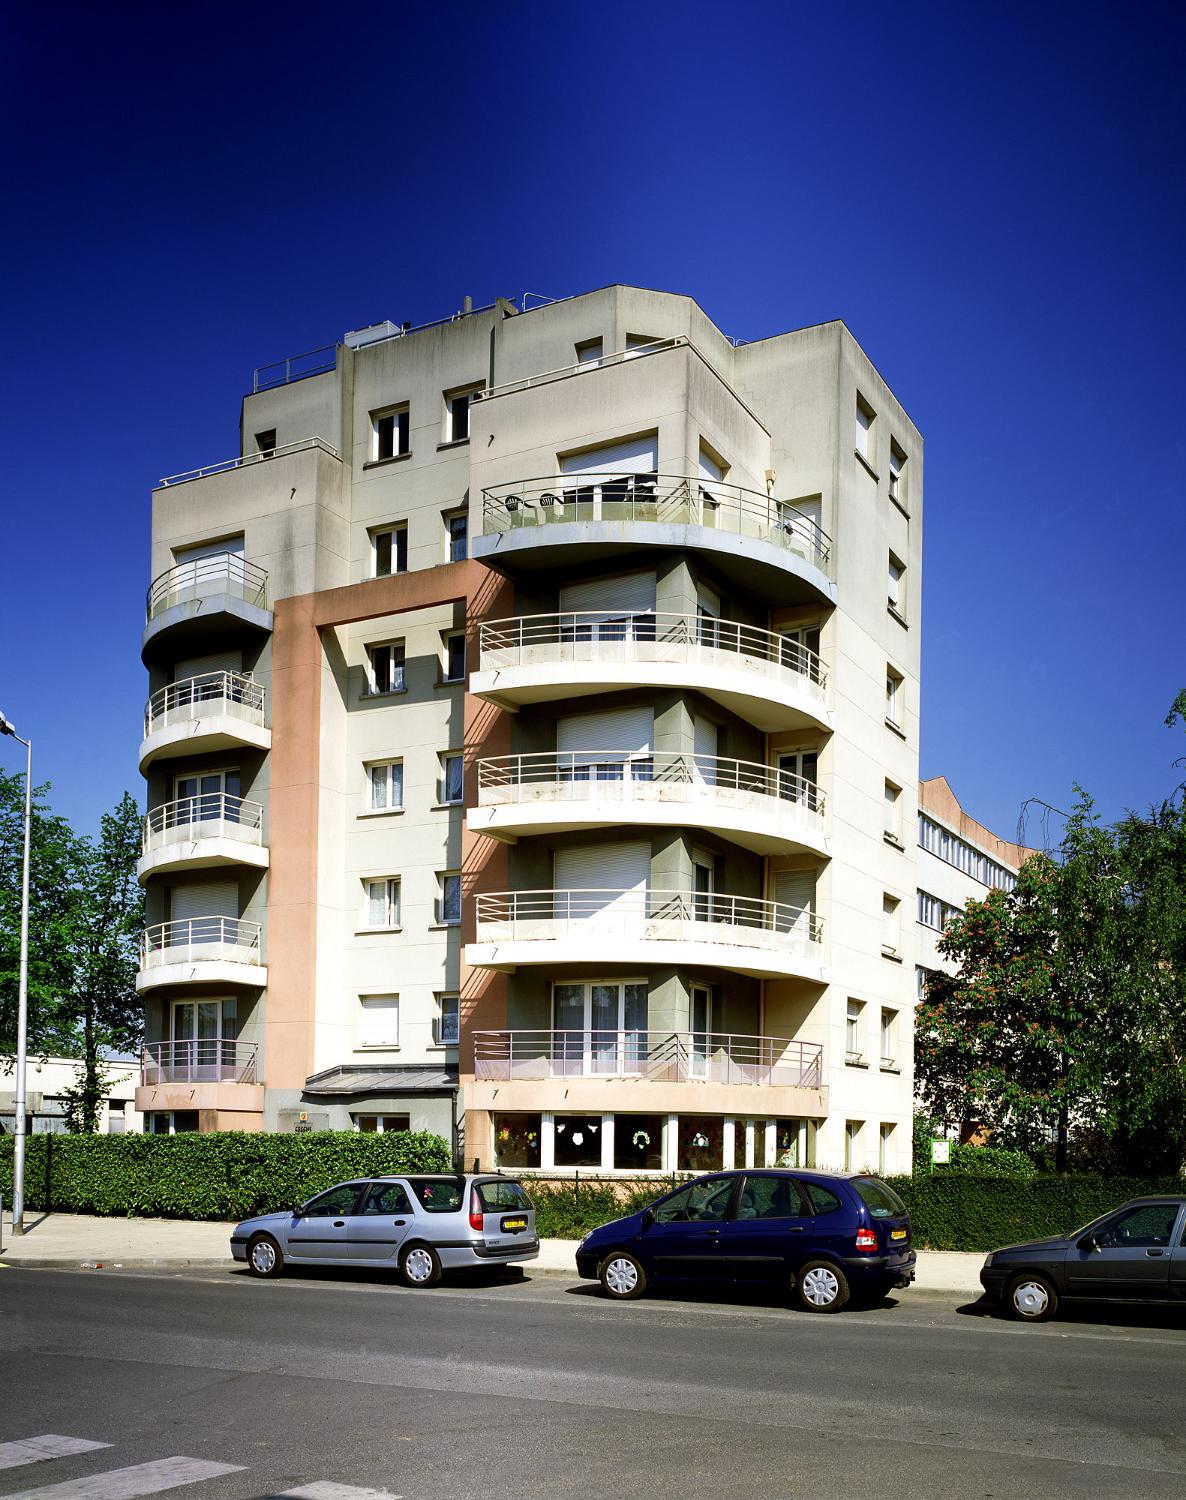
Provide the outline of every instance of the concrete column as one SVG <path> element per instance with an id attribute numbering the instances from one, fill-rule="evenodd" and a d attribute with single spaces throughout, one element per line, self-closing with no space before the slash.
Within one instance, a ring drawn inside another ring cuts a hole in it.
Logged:
<path id="1" fill-rule="evenodd" d="M 735 1126 L 736 1122 L 730 1118 L 726 1118 L 723 1123 L 722 1158 L 722 1164 L 723 1170 L 731 1170 L 736 1166 L 735 1158 L 736 1137 Z"/>
<path id="2" fill-rule="evenodd" d="M 555 1165 L 554 1148 L 555 1135 L 554 1130 L 554 1117 L 552 1113 L 542 1113 L 541 1118 L 540 1162 L 541 1169 L 554 1169 Z"/>
<path id="3" fill-rule="evenodd" d="M 602 1114 L 601 1153 L 601 1167 L 605 1172 L 614 1170 L 615 1146 L 615 1116 L 611 1114 Z"/>
<path id="4" fill-rule="evenodd" d="M 672 1114 L 667 1117 L 664 1128 L 663 1151 L 663 1167 L 665 1171 L 672 1172 L 677 1171 L 678 1155 L 678 1115 Z"/>

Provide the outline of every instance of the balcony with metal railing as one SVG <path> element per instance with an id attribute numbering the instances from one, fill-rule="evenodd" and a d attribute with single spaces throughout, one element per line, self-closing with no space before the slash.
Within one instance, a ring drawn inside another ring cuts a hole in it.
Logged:
<path id="1" fill-rule="evenodd" d="M 268 867 L 269 855 L 263 841 L 263 807 L 258 803 L 222 792 L 205 793 L 179 798 L 151 809 L 144 818 L 142 828 L 142 854 L 137 867 L 141 884 L 152 875 L 188 869 L 244 865 L 260 869 Z"/>
<path id="2" fill-rule="evenodd" d="M 535 703 L 576 698 L 632 687 L 699 691 L 764 732 L 805 728 L 830 730 L 831 719 L 825 696 L 826 672 L 818 656 L 793 638 L 759 627 L 709 617 L 662 612 L 581 611 L 525 616 L 486 622 L 480 629 L 478 670 L 471 677 L 470 692 L 511 710 Z"/>
<path id="3" fill-rule="evenodd" d="M 217 1038 L 197 1038 L 143 1044 L 141 1060 L 141 1085 L 147 1087 L 178 1083 L 226 1082 L 251 1085 L 259 1083 L 257 1043 Z"/>
<path id="4" fill-rule="evenodd" d="M 267 573 L 237 552 L 229 551 L 180 562 L 154 579 L 146 595 L 146 623 L 142 641 L 142 654 L 146 662 L 164 655 L 199 654 L 249 634 L 270 633 L 274 620 L 268 604 Z"/>
<path id="5" fill-rule="evenodd" d="M 140 992 L 163 986 L 221 983 L 261 988 L 267 981 L 267 971 L 261 959 L 261 926 L 256 922 L 222 914 L 172 920 L 147 927 L 142 935 L 136 988 Z"/>
<path id="6" fill-rule="evenodd" d="M 547 890 L 478 894 L 475 939 L 465 950 L 469 966 L 510 972 L 522 966 L 588 963 L 679 966 L 707 965 L 759 978 L 794 977 L 824 983 L 823 924 L 813 912 L 762 899 L 682 890 L 609 889 Z"/>
<path id="7" fill-rule="evenodd" d="M 469 828 L 509 842 L 523 836 L 623 825 L 696 827 L 713 831 L 759 854 L 827 853 L 824 825 L 824 797 L 812 780 L 764 764 L 708 755 L 647 752 L 590 751 L 550 752 L 485 759 L 478 762 L 478 804 L 467 813 Z"/>
<path id="8" fill-rule="evenodd" d="M 152 694 L 145 707 L 143 734 L 139 760 L 142 773 L 156 760 L 231 749 L 270 750 L 272 734 L 266 723 L 265 687 L 248 674 L 230 671 L 216 671 L 200 674 L 172 683 Z"/>
<path id="9" fill-rule="evenodd" d="M 582 1078 L 644 1080 L 654 1083 L 712 1083 L 817 1089 L 823 1086 L 822 1046 L 793 1039 L 728 1033 L 634 1029 L 508 1030 L 474 1032 L 474 1074 L 480 1080 L 508 1082 Z"/>
<path id="10" fill-rule="evenodd" d="M 604 558 L 649 547 L 708 552 L 736 585 L 759 581 L 762 586 L 829 603 L 835 602 L 832 541 L 812 514 L 793 503 L 725 481 L 668 474 L 623 472 L 555 475 L 520 480 L 483 489 L 482 533 L 473 540 L 473 556 L 503 570 L 554 570 L 590 558 Z"/>

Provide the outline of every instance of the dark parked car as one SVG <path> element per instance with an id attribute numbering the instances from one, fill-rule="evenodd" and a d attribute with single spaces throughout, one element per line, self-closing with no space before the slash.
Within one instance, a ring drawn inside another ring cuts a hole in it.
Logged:
<path id="1" fill-rule="evenodd" d="M 1006 1247 L 988 1254 L 979 1278 L 987 1294 L 999 1300 L 1010 1314 L 1025 1321 L 1040 1322 L 1054 1315 L 1062 1298 L 1102 1300 L 1178 1300 L 1186 1298 L 1186 1197 L 1153 1197 L 1134 1200 L 1066 1236 Z"/>
<path id="2" fill-rule="evenodd" d="M 671 1192 L 641 1212 L 594 1229 L 577 1247 L 577 1267 L 582 1278 L 599 1280 L 606 1295 L 623 1301 L 641 1296 L 650 1281 L 684 1280 L 741 1282 L 772 1281 L 793 1290 L 807 1311 L 836 1312 L 854 1295 L 877 1297 L 913 1281 L 915 1264 L 907 1209 L 891 1188 L 873 1176 L 810 1171 L 742 1170 L 703 1176 Z"/>

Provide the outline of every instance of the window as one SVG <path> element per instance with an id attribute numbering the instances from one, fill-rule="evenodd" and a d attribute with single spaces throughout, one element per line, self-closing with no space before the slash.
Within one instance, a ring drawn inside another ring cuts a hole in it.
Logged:
<path id="1" fill-rule="evenodd" d="M 852 1171 L 857 1170 L 859 1164 L 861 1147 L 861 1137 L 864 1121 L 847 1120 L 845 1130 L 845 1171 Z"/>
<path id="2" fill-rule="evenodd" d="M 147 1133 L 172 1135 L 178 1133 L 195 1132 L 199 1130 L 198 1110 L 188 1111 L 157 1112 L 147 1115 Z"/>
<path id="3" fill-rule="evenodd" d="M 265 457 L 273 456 L 276 446 L 276 429 L 271 429 L 255 434 L 256 452 Z"/>
<path id="4" fill-rule="evenodd" d="M 597 1167 L 601 1165 L 602 1149 L 601 1139 L 602 1119 L 600 1115 L 575 1115 L 557 1113 L 554 1118 L 554 1162 L 557 1167 Z"/>
<path id="5" fill-rule="evenodd" d="M 905 565 L 891 552 L 888 557 L 888 608 L 900 617 L 904 619 L 906 602 L 905 591 Z"/>
<path id="6" fill-rule="evenodd" d="M 408 565 L 408 535 L 406 522 L 395 526 L 371 532 L 372 577 L 383 577 L 406 573 Z"/>
<path id="7" fill-rule="evenodd" d="M 464 1195 L 463 1184 L 454 1179 L 435 1180 L 419 1178 L 411 1180 L 412 1189 L 424 1210 L 430 1213 L 456 1213 L 463 1207 Z"/>
<path id="8" fill-rule="evenodd" d="M 901 789 L 886 778 L 884 785 L 884 838 L 899 848 L 903 847 L 900 832 L 900 807 Z"/>
<path id="9" fill-rule="evenodd" d="M 371 928 L 398 928 L 400 924 L 400 881 L 398 877 L 365 881 L 367 897 L 367 925 Z"/>
<path id="10" fill-rule="evenodd" d="M 392 761 L 367 764 L 367 810 L 375 812 L 387 812 L 403 809 L 403 761 Z"/>
<path id="11" fill-rule="evenodd" d="M 846 1018 L 846 1063 L 853 1066 L 863 1066 L 863 1054 L 860 1039 L 862 1015 L 864 1008 L 864 1003 L 851 998 L 847 1003 Z"/>
<path id="12" fill-rule="evenodd" d="M 800 803 L 813 810 L 818 810 L 820 801 L 817 789 L 818 757 L 815 751 L 780 752 L 778 759 L 779 779 L 779 794 L 782 799 Z"/>
<path id="13" fill-rule="evenodd" d="M 541 1153 L 542 1119 L 540 1112 L 494 1114 L 492 1121 L 498 1167 L 540 1167 Z"/>
<path id="14" fill-rule="evenodd" d="M 408 404 L 371 414 L 372 430 L 372 445 L 370 457 L 372 461 L 381 461 L 406 455 L 410 452 L 410 413 Z"/>
<path id="15" fill-rule="evenodd" d="M 618 1113 L 614 1121 L 614 1167 L 620 1170 L 657 1170 L 663 1167 L 662 1153 L 664 1117 L 656 1114 L 632 1114 Z"/>
<path id="16" fill-rule="evenodd" d="M 784 1177 L 755 1177 L 746 1177 L 738 1202 L 736 1218 L 740 1220 L 765 1219 L 782 1219 L 801 1216 L 803 1210 L 797 1189 L 791 1179 Z"/>
<path id="17" fill-rule="evenodd" d="M 356 1182 L 341 1185 L 311 1199 L 303 1207 L 303 1213 L 306 1217 L 317 1218 L 345 1217 L 352 1214 L 358 1201 L 363 1184 Z"/>
<path id="18" fill-rule="evenodd" d="M 625 358 L 629 359 L 648 349 L 652 345 L 661 341 L 654 335 L 640 335 L 627 333 L 625 344 Z"/>
<path id="19" fill-rule="evenodd" d="M 893 1008 L 882 1007 L 880 1017 L 880 1064 L 882 1069 L 891 1070 L 895 1065 L 895 1044 L 897 1013 Z"/>
<path id="20" fill-rule="evenodd" d="M 808 1181 L 802 1183 L 811 1205 L 813 1213 L 818 1216 L 830 1214 L 845 1207 L 838 1195 L 821 1183 Z"/>
<path id="21" fill-rule="evenodd" d="M 405 691 L 405 647 L 403 641 L 367 646 L 368 672 L 367 693 L 372 696 Z"/>
<path id="22" fill-rule="evenodd" d="M 398 995 L 360 995 L 361 1014 L 359 1032 L 359 1047 L 397 1047 L 399 1043 L 399 1002 Z"/>
<path id="23" fill-rule="evenodd" d="M 917 920 L 919 924 L 941 932 L 950 918 L 961 914 L 959 908 L 944 901 L 919 888 L 917 892 L 918 906 Z"/>
<path id="24" fill-rule="evenodd" d="M 436 1043 L 441 1046 L 457 1046 L 460 1041 L 460 1003 L 459 996 L 455 994 L 442 994 L 437 996 Z"/>
<path id="25" fill-rule="evenodd" d="M 440 775 L 438 789 L 438 801 L 443 804 L 460 803 L 463 799 L 464 759 L 462 753 L 448 753 L 440 756 Z"/>
<path id="26" fill-rule="evenodd" d="M 583 365 L 594 365 L 601 362 L 603 351 L 603 342 L 601 338 L 596 338 L 577 343 L 575 349 L 577 363 Z"/>
<path id="27" fill-rule="evenodd" d="M 397 1185 L 388 1184 L 375 1187 L 361 1211 L 365 1213 L 412 1213 L 412 1206 L 403 1189 Z M 351 1117 L 356 1132 L 378 1134 L 410 1130 L 410 1115 L 356 1114 Z"/>
<path id="28" fill-rule="evenodd" d="M 902 733 L 904 718 L 904 679 L 895 669 L 887 665 L 886 676 L 886 722 L 893 728 Z"/>
<path id="29" fill-rule="evenodd" d="M 802 674 L 817 683 L 821 680 L 819 655 L 820 649 L 820 630 L 818 626 L 803 626 L 785 629 L 780 632 L 782 643 L 780 649 L 781 665 Z"/>
<path id="30" fill-rule="evenodd" d="M 1146 1204 L 1126 1211 L 1092 1231 L 1097 1244 L 1104 1248 L 1141 1249 L 1168 1247 L 1179 1211 L 1177 1203 Z"/>
<path id="31" fill-rule="evenodd" d="M 855 419 L 855 447 L 857 454 L 869 464 L 873 464 L 874 448 L 872 433 L 876 413 L 866 400 L 858 393 L 856 400 Z"/>
<path id="32" fill-rule="evenodd" d="M 927 984 L 931 971 L 922 966 L 916 966 L 916 1001 L 921 1004 L 927 997 Z"/>
<path id="33" fill-rule="evenodd" d="M 459 873 L 438 873 L 439 891 L 437 905 L 437 922 L 442 925 L 458 925 L 461 920 L 461 877 Z"/>
<path id="34" fill-rule="evenodd" d="M 735 1179 L 731 1177 L 716 1177 L 692 1183 L 667 1197 L 653 1208 L 655 1223 L 686 1222 L 716 1222 L 724 1219 L 732 1196 Z M 694 1117 L 680 1122 L 682 1136 L 685 1128 L 698 1123 Z"/>
<path id="35" fill-rule="evenodd" d="M 899 931 L 899 899 L 885 893 L 883 902 L 882 956 L 897 958 L 900 944 Z"/>
<path id="36" fill-rule="evenodd" d="M 1016 875 L 961 838 L 944 828 L 927 815 L 919 812 L 919 846 L 967 874 L 982 884 L 1010 891 L 1016 886 Z"/>
<path id="37" fill-rule="evenodd" d="M 470 387 L 444 392 L 445 416 L 444 441 L 448 443 L 457 443 L 469 440 L 470 433 L 470 408 L 473 397 L 483 389 L 481 383 Z"/>
<path id="38" fill-rule="evenodd" d="M 468 554 L 468 514 L 464 510 L 443 516 L 446 539 L 446 561 L 455 562 L 466 560 Z"/>
<path id="39" fill-rule="evenodd" d="M 466 667 L 465 633 L 455 633 L 446 636 L 444 642 L 444 682 L 464 682 Z"/>
<path id="40" fill-rule="evenodd" d="M 534 1206 L 526 1191 L 519 1183 L 512 1181 L 486 1182 L 475 1184 L 475 1190 L 484 1212 L 502 1212 L 518 1210 L 532 1210 Z"/>
<path id="41" fill-rule="evenodd" d="M 905 454 L 896 441 L 891 440 L 889 466 L 889 497 L 897 504 L 905 510 L 907 494 L 905 472 L 907 459 Z"/>

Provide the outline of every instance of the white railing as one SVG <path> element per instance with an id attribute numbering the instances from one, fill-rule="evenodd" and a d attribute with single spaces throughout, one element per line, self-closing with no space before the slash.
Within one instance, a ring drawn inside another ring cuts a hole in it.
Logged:
<path id="1" fill-rule="evenodd" d="M 144 719 L 144 737 L 160 730 L 214 715 L 228 715 L 258 727 L 265 727 L 265 688 L 248 675 L 229 671 L 218 671 L 198 675 L 169 685 L 152 694 L 146 705 Z"/>
<path id="2" fill-rule="evenodd" d="M 216 1038 L 202 1038 L 143 1044 L 141 1063 L 141 1085 L 148 1087 L 177 1082 L 223 1081 L 244 1084 L 258 1083 L 257 1044 Z"/>
<path id="3" fill-rule="evenodd" d="M 733 946 L 806 957 L 822 942 L 823 922 L 811 911 L 757 898 L 704 893 L 687 890 L 602 889 L 546 890 L 479 894 L 476 900 L 476 939 L 478 943 L 508 943 L 596 937 L 634 941 L 681 941 Z"/>
<path id="4" fill-rule="evenodd" d="M 744 537 L 757 537 L 805 558 L 826 573 L 830 571 L 832 545 L 829 537 L 812 517 L 789 502 L 727 482 L 680 476 L 620 472 L 558 475 L 530 479 L 483 490 L 483 531 L 488 534 L 593 521 L 695 525 Z"/>
<path id="5" fill-rule="evenodd" d="M 258 847 L 262 846 L 262 805 L 233 795 L 219 792 L 197 794 L 173 800 L 150 810 L 143 819 L 142 850 L 145 855 L 175 841 L 216 837 L 234 839 Z"/>
<path id="6" fill-rule="evenodd" d="M 676 1032 L 639 1029 L 579 1029 L 478 1031 L 474 1035 L 475 1076 L 484 1080 L 507 1081 L 591 1076 L 641 1079 L 656 1082 L 703 1082 L 811 1088 L 822 1088 L 822 1046 L 791 1039 L 711 1032 Z"/>
<path id="7" fill-rule="evenodd" d="M 477 394 L 476 399 L 487 399 L 528 389 L 573 376 L 623 363 L 638 357 L 683 346 L 690 346 L 690 340 L 685 336 L 676 336 L 633 347 L 629 349 L 559 367 L 516 380 L 499 384 Z"/>
<path id="8" fill-rule="evenodd" d="M 252 965 L 260 965 L 261 928 L 259 923 L 229 916 L 217 915 L 174 920 L 147 927 L 141 938 L 140 966 L 143 970 L 190 961 L 222 960 Z"/>
<path id="9" fill-rule="evenodd" d="M 646 802 L 712 802 L 751 807 L 754 799 L 775 799 L 765 812 L 776 816 L 788 803 L 819 819 L 824 815 L 824 797 L 813 781 L 770 765 L 709 755 L 646 751 L 596 751 L 547 752 L 485 759 L 478 762 L 479 806 L 519 805 L 540 802 L 583 802 L 607 799 Z"/>
<path id="10" fill-rule="evenodd" d="M 148 591 L 146 602 L 146 618 L 149 623 L 167 610 L 180 604 L 226 594 L 262 609 L 267 609 L 267 575 L 265 570 L 245 560 L 240 553 L 225 552 L 181 563 L 155 578 Z"/>
<path id="11" fill-rule="evenodd" d="M 169 487 L 217 474 L 251 466 L 312 448 L 319 449 L 335 459 L 340 457 L 338 450 L 323 439 L 315 436 L 262 451 L 239 456 L 161 479 L 158 487 Z"/>
<path id="12" fill-rule="evenodd" d="M 826 684 L 826 673 L 818 655 L 793 639 L 759 627 L 709 617 L 662 612 L 581 611 L 525 616 L 487 622 L 480 627 L 480 671 L 517 666 L 574 662 L 628 662 L 642 664 L 683 664 L 693 661 L 736 667 L 757 673 L 803 680 L 822 691 Z"/>

